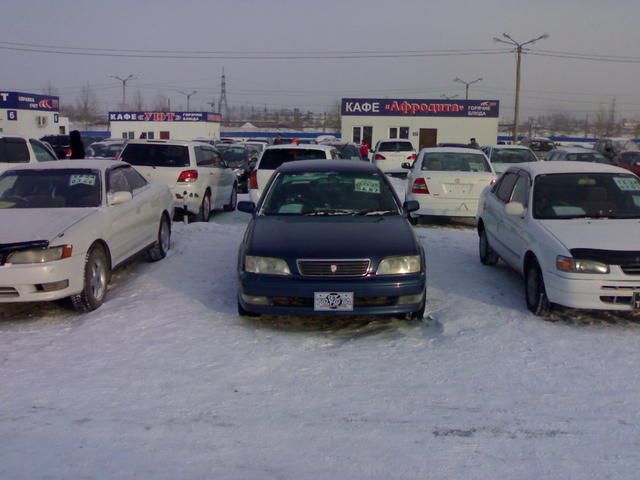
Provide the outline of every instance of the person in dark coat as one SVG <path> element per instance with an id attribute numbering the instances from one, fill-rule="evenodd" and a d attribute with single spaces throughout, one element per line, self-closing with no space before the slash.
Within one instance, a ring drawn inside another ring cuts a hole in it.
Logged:
<path id="1" fill-rule="evenodd" d="M 85 159 L 85 154 L 84 145 L 81 138 L 80 132 L 76 130 L 70 131 L 70 142 L 71 154 L 70 159 Z"/>

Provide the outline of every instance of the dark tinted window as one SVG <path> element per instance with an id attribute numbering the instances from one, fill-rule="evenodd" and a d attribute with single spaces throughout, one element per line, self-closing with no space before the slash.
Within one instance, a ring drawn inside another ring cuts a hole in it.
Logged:
<path id="1" fill-rule="evenodd" d="M 527 175 L 520 175 L 514 188 L 511 197 L 510 201 L 514 202 L 518 202 L 526 207 L 528 206 L 529 192 L 529 187 L 530 181 Z"/>
<path id="2" fill-rule="evenodd" d="M 513 188 L 518 178 L 517 174 L 511 172 L 507 172 L 502 178 L 500 184 L 497 189 L 496 194 L 498 198 L 504 202 L 509 202 Z"/>
<path id="3" fill-rule="evenodd" d="M 231 147 L 226 149 L 222 154 L 222 159 L 231 167 L 241 166 L 248 158 L 248 151 L 244 147 L 240 148 L 236 147 Z"/>
<path id="4" fill-rule="evenodd" d="M 297 149 L 280 148 L 276 149 L 268 149 L 263 152 L 259 167 L 261 169 L 276 170 L 281 164 L 292 161 L 322 159 L 327 159 L 326 154 L 324 150 L 306 149 Z"/>
<path id="5" fill-rule="evenodd" d="M 53 146 L 68 146 L 70 143 L 70 137 L 67 135 L 49 135 L 41 138 L 41 140 L 46 142 Z"/>
<path id="6" fill-rule="evenodd" d="M 130 167 L 126 167 L 122 169 L 124 172 L 129 184 L 133 190 L 135 190 L 144 186 L 147 185 L 146 179 L 138 172 L 134 169 Z"/>
<path id="7" fill-rule="evenodd" d="M 20 138 L 12 137 L 2 137 L 0 140 L 0 162 L 9 163 L 29 163 L 29 152 L 25 140 Z"/>
<path id="8" fill-rule="evenodd" d="M 181 167 L 190 166 L 188 148 L 189 147 L 176 145 L 154 144 L 128 144 L 122 152 L 121 160 L 131 164 L 131 165 L 165 167 Z"/>
<path id="9" fill-rule="evenodd" d="M 538 161 L 535 156 L 530 150 L 521 148 L 519 149 L 514 149 L 505 148 L 501 149 L 493 149 L 491 155 L 490 159 L 492 163 L 505 163 L 510 164 L 527 162 Z"/>
<path id="10" fill-rule="evenodd" d="M 568 153 L 565 160 L 572 161 L 595 162 L 608 164 L 610 163 L 602 154 L 594 152 L 587 152 L 583 153 Z"/>
<path id="11" fill-rule="evenodd" d="M 413 146 L 411 142 L 405 141 L 384 141 L 386 142 L 381 142 L 379 146 L 378 151 L 385 152 L 401 152 L 410 151 L 414 150 Z"/>
<path id="12" fill-rule="evenodd" d="M 621 163 L 625 165 L 633 165 L 640 161 L 640 152 L 627 152 L 621 154 Z"/>
<path id="13" fill-rule="evenodd" d="M 360 152 L 358 148 L 352 145 L 344 145 L 342 146 L 336 146 L 338 153 L 340 158 L 345 159 L 361 159 Z"/>
<path id="14" fill-rule="evenodd" d="M 430 153 L 424 154 L 421 166 L 421 170 L 440 171 L 473 172 L 491 172 L 490 167 L 483 154 L 460 153 L 448 152 L 442 152 L 438 153 Z"/>

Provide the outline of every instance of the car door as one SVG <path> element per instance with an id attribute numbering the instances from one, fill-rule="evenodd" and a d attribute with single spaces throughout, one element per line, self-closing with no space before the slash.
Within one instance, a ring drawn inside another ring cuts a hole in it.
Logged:
<path id="1" fill-rule="evenodd" d="M 118 205 L 109 205 L 109 195 L 119 191 L 127 191 L 133 193 L 126 176 L 123 167 L 117 167 L 106 170 L 107 207 L 109 211 L 111 220 L 109 244 L 114 266 L 139 251 L 143 229 L 142 224 L 142 213 L 141 196 L 133 197 L 131 200 Z"/>
<path id="2" fill-rule="evenodd" d="M 500 231 L 504 229 L 502 223 L 505 215 L 504 208 L 510 197 L 518 177 L 518 172 L 510 170 L 503 175 L 496 184 L 488 195 L 484 205 L 484 211 L 482 216 L 489 242 L 492 247 L 500 257 L 507 260 L 509 247 L 505 242 Z"/>
<path id="3" fill-rule="evenodd" d="M 162 201 L 156 190 L 148 183 L 144 177 L 131 166 L 122 167 L 132 192 L 135 201 L 138 203 L 141 215 L 140 232 L 140 240 L 139 247 L 142 248 L 156 241 L 159 226 L 160 214 L 163 208 Z"/>
<path id="4" fill-rule="evenodd" d="M 531 182 L 529 175 L 525 171 L 520 171 L 515 184 L 507 202 L 520 202 L 525 208 L 525 213 L 521 216 L 516 216 L 504 214 L 501 222 L 499 226 L 499 235 L 505 246 L 503 258 L 509 263 L 520 271 L 523 265 L 523 259 L 529 244 L 528 223 L 528 216 L 526 210 L 529 206 L 529 197 Z"/>
<path id="5" fill-rule="evenodd" d="M 216 181 L 216 186 L 218 194 L 215 202 L 216 208 L 221 208 L 228 203 L 235 180 L 235 175 L 232 170 L 222 159 L 218 152 L 213 149 L 211 149 L 209 153 L 211 156 L 214 173 L 213 177 Z"/>

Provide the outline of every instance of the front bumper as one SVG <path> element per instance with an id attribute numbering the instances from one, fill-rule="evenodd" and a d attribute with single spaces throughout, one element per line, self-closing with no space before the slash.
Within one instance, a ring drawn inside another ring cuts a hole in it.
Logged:
<path id="1" fill-rule="evenodd" d="M 48 301 L 64 298 L 81 292 L 83 288 L 85 254 L 78 254 L 69 258 L 43 264 L 7 265 L 0 266 L 0 303 Z M 52 291 L 45 291 L 41 285 L 51 283 L 68 281 L 68 286 Z"/>
<path id="2" fill-rule="evenodd" d="M 634 292 L 640 292 L 640 277 L 636 280 L 630 279 L 618 279 L 610 280 L 604 276 L 597 278 L 578 278 L 566 276 L 561 276 L 551 272 L 545 272 L 544 277 L 546 291 L 550 302 L 571 308 L 586 309 L 629 311 L 633 310 L 633 300 Z"/>
<path id="3" fill-rule="evenodd" d="M 293 315 L 339 315 L 343 316 L 356 315 L 397 315 L 414 312 L 420 309 L 424 300 L 409 304 L 398 304 L 398 298 L 426 293 L 426 274 L 422 273 L 403 276 L 348 278 L 317 279 L 297 276 L 282 277 L 270 275 L 260 275 L 242 272 L 239 275 L 239 290 L 238 301 L 245 310 L 254 313 Z M 315 311 L 313 307 L 314 292 L 327 292 L 325 291 L 346 292 L 354 292 L 354 307 L 352 311 Z M 245 301 L 246 296 L 266 297 L 269 304 L 259 305 Z"/>

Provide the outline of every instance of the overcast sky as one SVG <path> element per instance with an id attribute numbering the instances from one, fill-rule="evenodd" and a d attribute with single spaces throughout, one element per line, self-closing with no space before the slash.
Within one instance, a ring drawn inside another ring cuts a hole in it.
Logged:
<path id="1" fill-rule="evenodd" d="M 636 57 L 636 63 L 600 62 L 526 55 L 523 59 L 522 117 L 555 112 L 582 116 L 608 106 L 615 95 L 620 115 L 640 118 L 640 0 L 594 0 L 398 0 L 391 2 L 372 0 L 223 0 L 139 1 L 3 0 L 0 6 L 0 42 L 111 49 L 256 52 L 316 52 L 461 50 L 502 48 L 491 39 L 507 32 L 520 42 L 548 32 L 549 38 L 536 43 L 532 48 L 581 54 Z M 223 67 L 227 75 L 229 105 L 254 104 L 271 107 L 292 106 L 322 111 L 344 96 L 438 98 L 443 94 L 464 96 L 464 86 L 453 82 L 456 76 L 468 81 L 483 76 L 483 81 L 471 87 L 470 98 L 500 99 L 502 115 L 506 118 L 512 115 L 515 77 L 515 58 L 513 54 L 399 58 L 267 60 L 122 58 L 33 53 L 0 49 L 0 88 L 33 92 L 41 90 L 49 81 L 58 89 L 62 102 L 73 102 L 82 84 L 93 84 L 105 110 L 117 109 L 121 94 L 120 83 L 107 77 L 135 75 L 126 94 L 130 101 L 138 88 L 148 103 L 160 91 L 171 97 L 174 110 L 185 106 L 187 100 L 175 90 L 198 91 L 191 99 L 191 110 L 209 110 L 207 103 L 218 97 L 220 77 Z"/>

